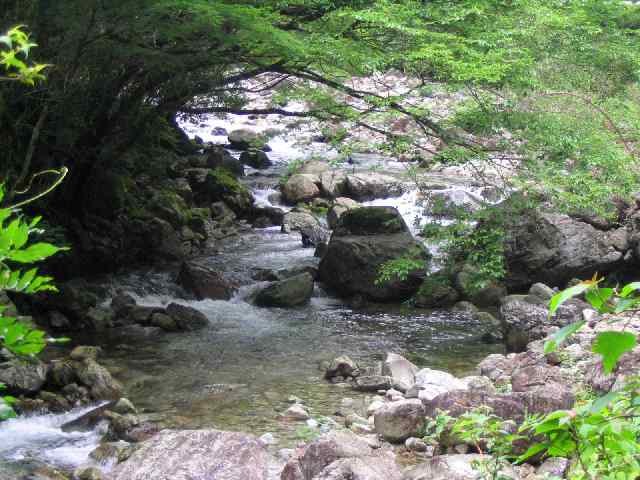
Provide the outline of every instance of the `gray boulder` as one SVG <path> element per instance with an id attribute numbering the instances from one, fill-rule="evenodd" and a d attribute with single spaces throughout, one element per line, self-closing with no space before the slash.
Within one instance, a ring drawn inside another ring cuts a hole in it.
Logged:
<path id="1" fill-rule="evenodd" d="M 283 233 L 290 233 L 297 230 L 301 235 L 302 241 L 304 247 L 319 246 L 326 244 L 329 237 L 329 232 L 322 225 L 316 217 L 310 213 L 300 209 L 296 209 L 284 215 L 281 229 Z"/>
<path id="2" fill-rule="evenodd" d="M 351 209 L 355 208 L 359 208 L 361 205 L 357 202 L 351 199 L 344 197 L 336 198 L 332 206 L 327 214 L 327 221 L 329 228 L 334 229 L 337 225 L 339 220 L 343 213 Z"/>
<path id="3" fill-rule="evenodd" d="M 285 201 L 291 204 L 295 204 L 312 200 L 320 195 L 320 190 L 317 184 L 319 184 L 319 179 L 316 175 L 308 174 L 294 174 L 287 180 L 282 189 L 283 196 Z"/>
<path id="4" fill-rule="evenodd" d="M 215 146 L 209 150 L 208 156 L 206 162 L 208 167 L 213 169 L 220 168 L 224 168 L 237 177 L 244 176 L 244 168 L 241 162 L 235 158 L 225 149 L 219 146 Z"/>
<path id="5" fill-rule="evenodd" d="M 424 426 L 425 418 L 425 411 L 421 401 L 417 399 L 409 399 L 388 403 L 374 412 L 374 423 L 376 432 L 382 436 L 387 441 L 394 443 L 404 442 L 407 438 L 417 436 Z"/>
<path id="6" fill-rule="evenodd" d="M 264 445 L 255 437 L 242 433 L 211 430 L 189 430 L 179 431 L 163 430 L 145 442 L 124 462 L 116 466 L 109 476 L 110 480 L 240 480 L 264 480 L 268 478 L 269 455 Z"/>
<path id="7" fill-rule="evenodd" d="M 266 138 L 262 135 L 248 129 L 237 129 L 229 133 L 228 136 L 229 143 L 232 149 L 239 150 L 247 150 L 251 148 L 258 148 L 262 149 L 266 144 Z"/>
<path id="8" fill-rule="evenodd" d="M 273 165 L 273 162 L 269 158 L 266 153 L 260 150 L 251 149 L 242 153 L 239 160 L 243 164 L 248 165 L 256 169 L 265 169 Z"/>
<path id="9" fill-rule="evenodd" d="M 356 200 L 361 201 L 373 200 L 380 198 L 399 197 L 405 192 L 402 183 L 394 177 L 376 172 L 363 172 L 365 173 L 350 174 L 346 175 L 345 186 L 345 195 Z"/>
<path id="10" fill-rule="evenodd" d="M 24 360 L 15 358 L 0 364 L 0 382 L 6 385 L 6 393 L 15 395 L 30 394 L 37 393 L 42 387 L 46 380 L 48 368 L 44 363 L 36 359 L 28 359 Z"/>
<path id="11" fill-rule="evenodd" d="M 394 465 L 393 458 L 381 452 L 375 451 L 366 440 L 348 431 L 333 431 L 308 444 L 303 451 L 289 461 L 282 472 L 280 480 L 400 480 L 399 469 Z"/>
<path id="12" fill-rule="evenodd" d="M 517 290 L 527 288 L 533 283 L 540 282 L 553 286 L 562 286 L 572 278 L 590 278 L 594 273 L 605 274 L 614 270 L 622 264 L 625 253 L 629 248 L 628 234 L 625 228 L 609 231 L 601 231 L 589 224 L 565 215 L 531 211 L 526 214 L 518 216 L 517 221 L 508 226 L 505 245 L 505 257 L 507 270 L 506 283 L 509 290 Z"/>
<path id="13" fill-rule="evenodd" d="M 510 295 L 501 299 L 500 312 L 500 319 L 502 326 L 503 334 L 507 348 L 511 351 L 524 351 L 528 343 L 534 340 L 545 338 L 554 327 L 561 327 L 582 319 L 582 312 L 590 306 L 580 299 L 572 299 L 562 304 L 553 317 L 549 318 L 548 301 L 532 295 Z"/>
<path id="14" fill-rule="evenodd" d="M 419 371 L 418 367 L 400 355 L 393 353 L 387 353 L 387 356 L 383 364 L 382 369 L 383 375 L 390 376 L 393 380 L 393 384 L 395 389 L 403 393 L 410 389 L 415 383 L 415 376 Z"/>
<path id="15" fill-rule="evenodd" d="M 94 360 L 90 358 L 85 358 L 84 360 L 72 363 L 75 376 L 81 384 L 85 386 L 89 389 L 91 397 L 95 400 L 114 400 L 120 398 L 123 390 L 122 386 L 112 377 L 109 371 Z"/>
<path id="16" fill-rule="evenodd" d="M 407 392 L 408 397 L 416 397 L 425 402 L 429 401 L 443 393 L 454 390 L 465 390 L 468 388 L 466 383 L 447 372 L 425 368 L 415 373 L 414 384 Z"/>
<path id="17" fill-rule="evenodd" d="M 187 290 L 195 295 L 198 300 L 202 300 L 207 298 L 227 300 L 231 298 L 237 289 L 237 285 L 226 279 L 219 273 L 199 263 L 193 261 L 183 262 L 177 278 L 177 283 Z"/>
<path id="18" fill-rule="evenodd" d="M 422 245 L 413 238 L 399 212 L 393 207 L 363 207 L 345 212 L 341 217 L 330 240 L 319 267 L 319 279 L 340 295 L 345 297 L 360 295 L 376 301 L 395 301 L 404 300 L 412 296 L 420 286 L 425 271 L 420 270 L 413 272 L 404 280 L 392 280 L 383 284 L 377 284 L 381 265 L 390 260 L 394 260 L 405 255 L 416 255 L 426 260 L 427 254 Z"/>
<path id="19" fill-rule="evenodd" d="M 346 192 L 346 175 L 344 172 L 336 171 L 328 171 L 320 174 L 320 186 L 322 195 L 328 198 L 335 198 L 339 197 Z"/>
<path id="20" fill-rule="evenodd" d="M 208 318 L 201 312 L 191 307 L 174 303 L 170 303 L 166 309 L 166 314 L 173 319 L 180 330 L 191 331 L 204 328 L 210 325 Z"/>
<path id="21" fill-rule="evenodd" d="M 275 282 L 258 292 L 254 300 L 256 305 L 264 307 L 291 307 L 301 305 L 308 302 L 313 292 L 314 282 L 313 276 L 306 272 L 281 281 Z"/>

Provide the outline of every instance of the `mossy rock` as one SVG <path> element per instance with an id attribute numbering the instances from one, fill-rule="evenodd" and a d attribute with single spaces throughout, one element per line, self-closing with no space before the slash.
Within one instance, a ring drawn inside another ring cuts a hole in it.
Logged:
<path id="1" fill-rule="evenodd" d="M 161 191 L 152 201 L 149 207 L 155 214 L 164 220 L 168 221 L 172 226 L 181 226 L 187 223 L 189 216 L 189 209 L 184 199 L 177 193 L 170 191 Z"/>
<path id="2" fill-rule="evenodd" d="M 414 299 L 415 305 L 419 307 L 430 308 L 440 308 L 449 307 L 455 304 L 459 299 L 459 294 L 452 285 L 448 277 L 444 275 L 433 275 L 426 278 L 423 282 Z"/>
<path id="3" fill-rule="evenodd" d="M 113 218 L 129 203 L 128 200 L 130 194 L 125 177 L 116 173 L 107 171 L 99 171 L 90 177 L 85 185 L 83 198 L 85 211 L 104 218 Z"/>
<path id="4" fill-rule="evenodd" d="M 409 231 L 408 228 L 397 209 L 390 207 L 383 207 L 371 206 L 346 211 L 341 216 L 335 231 L 337 235 L 341 236 L 350 235 L 365 235 L 388 234 L 405 233 Z"/>
<path id="5" fill-rule="evenodd" d="M 222 168 L 216 168 L 208 173 L 205 181 L 207 193 L 211 201 L 223 201 L 229 205 L 234 212 L 240 214 L 248 212 L 252 208 L 253 202 L 253 197 L 248 189 L 243 185 L 229 172 Z"/>

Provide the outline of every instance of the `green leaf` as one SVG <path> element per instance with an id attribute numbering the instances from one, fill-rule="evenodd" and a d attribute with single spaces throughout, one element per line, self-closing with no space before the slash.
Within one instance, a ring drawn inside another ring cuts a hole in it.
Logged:
<path id="1" fill-rule="evenodd" d="M 620 293 L 621 298 L 622 297 L 627 297 L 632 293 L 636 291 L 640 290 L 640 282 L 632 282 L 634 283 L 630 283 L 624 287 Z"/>
<path id="2" fill-rule="evenodd" d="M 549 316 L 553 316 L 557 310 L 563 303 L 572 298 L 580 295 L 594 286 L 594 282 L 593 284 L 592 281 L 586 281 L 574 286 L 564 290 L 558 293 L 551 298 L 549 305 Z"/>
<path id="3" fill-rule="evenodd" d="M 585 293 L 585 299 L 597 310 L 601 313 L 611 312 L 611 307 L 607 304 L 615 292 L 613 288 L 603 288 L 601 289 L 596 287 L 589 290 Z"/>
<path id="4" fill-rule="evenodd" d="M 8 258 L 13 261 L 20 263 L 31 263 L 45 259 L 59 252 L 68 249 L 59 247 L 46 243 L 37 243 L 22 250 L 9 253 Z"/>
<path id="5" fill-rule="evenodd" d="M 534 456 L 541 452 L 546 451 L 549 445 L 545 443 L 537 443 L 528 448 L 528 450 L 517 458 L 517 462 L 520 463 L 524 462 Z"/>
<path id="6" fill-rule="evenodd" d="M 615 400 L 620 397 L 620 392 L 610 392 L 605 395 L 593 401 L 590 407 L 589 411 L 592 413 L 598 413 L 606 407 Z"/>
<path id="7" fill-rule="evenodd" d="M 547 342 L 545 342 L 544 349 L 544 353 L 547 354 L 555 351 L 562 342 L 570 336 L 579 330 L 585 325 L 586 321 L 579 321 L 568 325 L 562 328 L 553 334 Z"/>
<path id="8" fill-rule="evenodd" d="M 597 336 L 593 346 L 593 352 L 602 355 L 603 366 L 605 373 L 611 373 L 615 367 L 619 358 L 625 353 L 632 350 L 637 344 L 637 338 L 634 334 L 627 332 L 606 331 L 601 333 Z"/>

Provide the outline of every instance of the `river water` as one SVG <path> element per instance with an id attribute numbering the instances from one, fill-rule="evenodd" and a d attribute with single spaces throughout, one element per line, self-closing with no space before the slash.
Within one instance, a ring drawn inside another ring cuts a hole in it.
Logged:
<path id="1" fill-rule="evenodd" d="M 261 284 L 251 279 L 251 270 L 257 268 L 278 269 L 317 263 L 312 249 L 303 249 L 299 234 L 283 234 L 276 228 L 250 230 L 221 242 L 216 255 L 204 255 L 201 260 L 242 284 L 237 296 L 228 301 L 189 301 L 174 282 L 176 271 L 140 270 L 110 280 L 110 289 L 123 289 L 133 294 L 141 305 L 165 305 L 174 301 L 194 307 L 206 314 L 211 326 L 200 331 L 137 337 L 114 330 L 91 340 L 102 345 L 104 352 L 101 361 L 125 387 L 128 397 L 138 408 L 144 417 L 171 428 L 214 428 L 244 431 L 260 435 L 271 432 L 277 441 L 273 448 L 289 447 L 301 439 L 304 423 L 283 420 L 279 415 L 287 408 L 290 395 L 302 399 L 313 417 L 324 423 L 341 409 L 342 399 L 347 396 L 364 403 L 367 399 L 343 385 L 332 385 L 323 380 L 320 364 L 345 353 L 361 364 L 372 365 L 391 351 L 404 355 L 420 366 L 446 370 L 456 374 L 468 374 L 485 355 L 501 350 L 499 346 L 482 344 L 474 320 L 460 313 L 422 311 L 403 306 L 372 305 L 359 309 L 329 295 L 318 285 L 309 305 L 293 309 L 260 308 L 248 303 L 247 296 Z M 82 414 L 83 410 L 63 415 L 49 415 L 13 420 L 0 425 L 0 456 L 6 460 L 0 467 L 0 480 L 4 470 L 36 460 L 66 468 L 72 468 L 87 461 L 87 455 L 99 443 L 99 432 L 68 434 L 58 428 L 65 422 Z M 278 179 L 290 161 L 315 154 L 336 155 L 321 144 L 298 146 L 294 141 L 306 133 L 296 132 L 279 136 L 270 141 L 275 166 L 263 172 L 251 171 L 244 180 L 253 191 L 259 204 L 270 205 L 269 195 L 276 191 Z M 225 142 L 226 138 L 209 134 L 214 127 L 235 128 L 239 126 L 260 129 L 265 125 L 245 125 L 240 117 L 229 120 L 212 119 L 200 125 L 185 125 L 185 131 L 209 141 Z M 414 190 L 397 199 L 376 200 L 370 204 L 397 206 L 410 226 L 423 216 Z M 403 165 L 377 157 L 363 157 L 358 168 L 371 168 L 370 162 L 382 163 L 384 170 L 401 172 Z"/>

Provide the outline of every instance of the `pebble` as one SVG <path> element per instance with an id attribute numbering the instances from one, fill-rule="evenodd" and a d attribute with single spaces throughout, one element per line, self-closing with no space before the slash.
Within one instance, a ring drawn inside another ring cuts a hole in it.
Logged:
<path id="1" fill-rule="evenodd" d="M 368 416 L 373 415 L 376 411 L 384 406 L 384 402 L 379 400 L 375 400 L 368 406 L 367 410 L 367 414 Z"/>
<path id="2" fill-rule="evenodd" d="M 294 404 L 286 410 L 285 415 L 287 417 L 296 420 L 308 420 L 310 417 L 309 413 L 305 410 L 303 406 L 299 404 Z"/>
<path id="3" fill-rule="evenodd" d="M 418 452 L 426 452 L 428 449 L 428 445 L 422 440 L 418 438 L 414 437 L 409 437 L 405 442 L 405 446 L 408 450 Z"/>
<path id="4" fill-rule="evenodd" d="M 265 445 L 272 445 L 276 443 L 276 439 L 274 435 L 272 433 L 268 432 L 259 437 L 259 440 Z"/>

